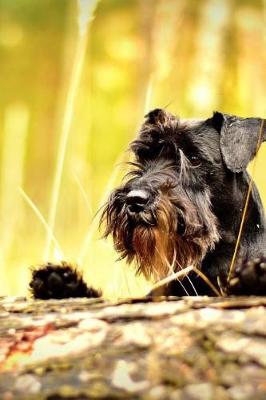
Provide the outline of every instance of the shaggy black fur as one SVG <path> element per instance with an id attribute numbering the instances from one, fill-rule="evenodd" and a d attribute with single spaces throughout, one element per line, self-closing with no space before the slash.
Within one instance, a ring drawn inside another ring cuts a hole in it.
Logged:
<path id="1" fill-rule="evenodd" d="M 130 263 L 133 259 L 137 266 L 137 272 L 155 280 L 161 279 L 172 273 L 191 265 L 199 268 L 213 284 L 228 294 L 252 294 L 261 295 L 266 294 L 265 244 L 266 240 L 264 212 L 257 189 L 253 186 L 233 274 L 228 281 L 228 272 L 233 255 L 242 217 L 250 179 L 246 171 L 247 164 L 255 155 L 261 143 L 266 137 L 266 129 L 264 124 L 261 138 L 259 134 L 262 120 L 258 118 L 242 118 L 217 112 L 211 117 L 205 120 L 180 120 L 164 110 L 157 109 L 150 112 L 140 130 L 139 137 L 130 145 L 135 157 L 131 172 L 127 175 L 125 183 L 111 194 L 102 216 L 102 222 L 106 227 L 105 236 L 112 234 L 116 250 Z M 160 294 L 173 295 L 213 295 L 213 290 L 194 272 L 180 282 L 175 281 L 164 287 Z M 61 279 L 59 284 L 52 266 L 45 267 L 46 275 L 43 279 L 39 268 L 37 285 L 37 275 L 33 275 L 31 287 L 43 286 L 43 297 L 59 296 L 58 291 L 66 295 L 65 280 Z M 55 283 L 49 285 L 50 294 L 45 292 L 47 282 L 51 280 L 49 270 Z M 81 278 L 72 274 L 71 281 L 74 286 Z M 33 290 L 34 296 L 39 297 L 40 291 Z"/>

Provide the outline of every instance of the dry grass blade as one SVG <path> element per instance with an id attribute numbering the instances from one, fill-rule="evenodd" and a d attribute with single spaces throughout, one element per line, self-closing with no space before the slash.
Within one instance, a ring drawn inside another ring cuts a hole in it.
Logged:
<path id="1" fill-rule="evenodd" d="M 193 266 L 189 266 L 177 272 L 172 274 L 165 278 L 161 280 L 152 286 L 152 291 L 161 287 L 173 281 L 174 280 L 179 280 L 179 278 L 183 278 L 185 276 L 195 268 Z"/>
<path id="2" fill-rule="evenodd" d="M 50 207 L 48 221 L 50 227 L 53 232 L 54 229 L 61 183 L 66 150 L 67 145 L 74 111 L 74 108 L 77 92 L 79 85 L 86 49 L 87 41 L 87 33 L 88 25 L 93 16 L 93 15 L 97 2 L 83 2 L 85 1 L 79 3 L 80 8 L 79 21 L 78 19 L 79 24 L 80 34 L 78 40 L 77 47 L 73 63 L 73 69 L 70 78 L 65 108 L 64 117 L 62 125 L 62 129 L 59 141 L 59 145 L 54 178 L 50 203 Z M 48 259 L 51 251 L 51 244 L 52 238 L 48 233 L 44 254 L 44 259 Z M 86 12 L 90 15 L 85 15 Z"/>
<path id="3" fill-rule="evenodd" d="M 79 82 L 85 51 L 86 46 L 86 42 L 83 35 L 79 41 L 74 63 L 73 71 L 69 86 L 69 89 L 66 104 L 66 108 L 63 123 L 62 131 L 59 142 L 59 146 L 57 159 L 51 197 L 50 206 L 49 216 L 48 221 L 52 231 L 54 230 L 55 220 L 57 211 L 58 201 L 62 177 L 63 168 L 65 157 L 66 150 L 72 119 L 74 107 L 74 102 Z M 51 246 L 51 237 L 48 233 L 47 242 L 45 248 L 44 255 L 44 259 L 48 259 L 50 254 Z"/>
<path id="4" fill-rule="evenodd" d="M 162 259 L 162 257 L 157 247 L 156 246 L 156 250 L 160 257 L 162 261 L 166 263 L 167 267 L 168 267 L 170 276 L 172 276 L 174 273 L 174 268 L 176 265 L 176 252 L 174 249 L 174 253 L 173 258 L 171 264 L 169 262 L 167 258 L 167 257 L 164 256 Z M 189 296 L 189 294 L 185 286 L 182 281 L 177 278 L 175 279 L 179 281 L 178 282 L 183 289 L 187 296 Z M 197 295 L 196 289 L 195 288 L 189 277 L 189 275 L 187 275 L 187 277 L 196 295 Z"/>
<path id="5" fill-rule="evenodd" d="M 193 268 L 192 266 L 194 272 L 198 274 L 204 281 L 213 291 L 217 296 L 222 296 L 222 294 L 211 282 L 204 273 L 203 273 L 197 268 L 193 266 Z"/>
<path id="6" fill-rule="evenodd" d="M 210 281 L 200 270 L 193 266 L 189 266 L 177 272 L 172 274 L 156 283 L 152 288 L 152 291 L 161 287 L 175 280 L 180 280 L 178 279 L 183 278 L 186 276 L 192 271 L 193 271 L 199 275 L 204 281 L 213 291 L 217 296 L 221 296 L 222 295 L 217 289 Z"/>
<path id="7" fill-rule="evenodd" d="M 92 217 L 93 213 L 92 207 L 87 194 L 84 187 L 81 182 L 78 176 L 74 173 L 73 172 L 73 176 L 76 183 L 78 187 L 83 198 L 89 213 Z"/>
<path id="8" fill-rule="evenodd" d="M 63 258 L 63 253 L 59 244 L 56 238 L 55 237 L 53 232 L 51 228 L 47 222 L 46 221 L 42 214 L 34 203 L 24 191 L 22 188 L 19 188 L 19 191 L 24 199 L 27 203 L 32 209 L 44 227 L 54 244 L 57 249 L 60 253 Z"/>

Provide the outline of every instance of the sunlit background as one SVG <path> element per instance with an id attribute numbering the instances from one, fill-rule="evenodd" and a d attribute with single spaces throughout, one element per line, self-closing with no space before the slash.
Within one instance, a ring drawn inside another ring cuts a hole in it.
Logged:
<path id="1" fill-rule="evenodd" d="M 100 1 L 88 0 L 0 0 L 0 186 L 1 245 L 0 280 L 0 294 L 26 294 L 29 277 L 29 266 L 49 260 L 67 260 L 79 264 L 88 282 L 103 289 L 106 296 L 112 298 L 144 294 L 149 284 L 134 275 L 134 268 L 118 262 L 111 241 L 101 240 L 98 228 L 98 217 L 94 217 L 113 187 L 119 182 L 126 169 L 123 163 L 129 156 L 125 151 L 129 142 L 133 139 L 146 111 L 155 107 L 166 107 L 172 112 L 183 117 L 208 117 L 215 109 L 239 115 L 266 117 L 266 0 L 104 0 Z M 266 204 L 265 169 L 266 165 L 265 148 L 261 148 L 255 178 Z"/>

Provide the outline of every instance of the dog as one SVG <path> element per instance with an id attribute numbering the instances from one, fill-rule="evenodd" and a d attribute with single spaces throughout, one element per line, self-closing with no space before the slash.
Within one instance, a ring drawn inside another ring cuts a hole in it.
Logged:
<path id="1" fill-rule="evenodd" d="M 247 165 L 255 156 L 262 142 L 266 140 L 266 130 L 265 121 L 259 118 L 243 118 L 215 111 L 210 118 L 202 120 L 181 120 L 164 109 L 155 109 L 147 114 L 136 139 L 131 143 L 130 148 L 134 155 L 134 160 L 123 184 L 112 192 L 102 213 L 101 224 L 105 226 L 104 238 L 112 234 L 115 249 L 128 263 L 135 262 L 136 272 L 154 281 L 160 281 L 172 274 L 191 266 L 190 272 L 181 279 L 175 279 L 161 286 L 159 290 L 152 291 L 150 295 L 182 296 L 189 295 L 213 295 L 218 292 L 228 295 L 266 295 L 266 226 L 262 203 L 257 189 L 246 171 Z M 63 269 L 59 266 L 50 264 L 35 270 L 30 284 L 34 297 L 39 298 L 60 297 L 60 292 L 66 297 L 84 295 L 96 297 L 101 294 L 91 288 L 84 289 L 84 283 L 81 276 L 64 264 Z M 65 289 L 67 285 L 72 286 L 66 293 Z M 71 279 L 63 277 L 71 274 Z M 77 289 L 82 285 L 83 291 Z"/>

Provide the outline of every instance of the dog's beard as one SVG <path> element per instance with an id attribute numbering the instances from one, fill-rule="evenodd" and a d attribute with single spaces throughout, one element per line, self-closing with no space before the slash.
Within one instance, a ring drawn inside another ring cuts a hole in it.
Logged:
<path id="1" fill-rule="evenodd" d="M 208 250 L 212 249 L 219 238 L 217 228 L 216 219 L 210 209 L 208 200 L 200 201 L 202 209 L 200 214 L 188 199 L 186 203 L 183 196 L 182 201 L 172 198 L 167 195 L 161 195 L 155 209 L 152 211 L 138 215 L 137 220 L 132 219 L 127 213 L 126 208 L 119 199 L 114 196 L 107 206 L 103 213 L 102 222 L 105 220 L 106 224 L 106 230 L 104 236 L 112 234 L 116 251 L 121 254 L 121 258 L 125 258 L 130 263 L 135 260 L 138 273 L 142 273 L 147 279 L 159 280 L 164 278 L 177 270 L 192 265 L 199 267 L 202 260 Z"/>

